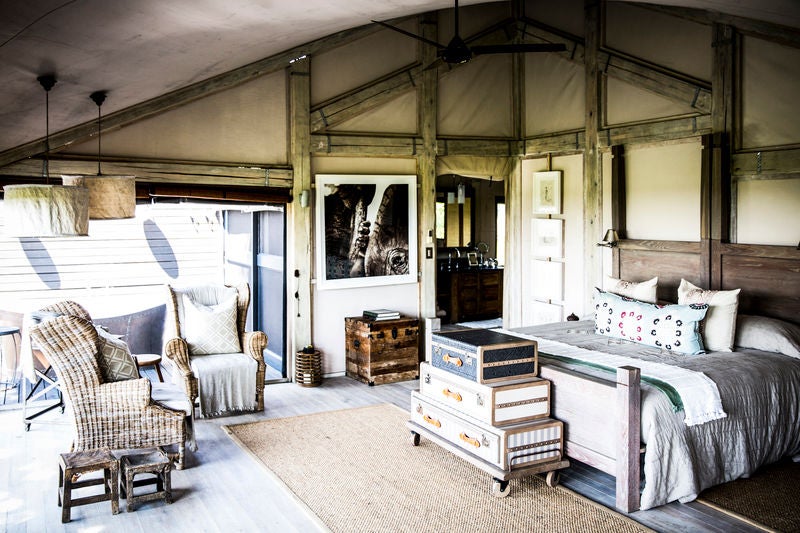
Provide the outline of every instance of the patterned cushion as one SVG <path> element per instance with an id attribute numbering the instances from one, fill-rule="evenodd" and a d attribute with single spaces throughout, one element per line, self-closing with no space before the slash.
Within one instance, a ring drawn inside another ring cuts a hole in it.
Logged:
<path id="1" fill-rule="evenodd" d="M 595 300 L 595 327 L 596 333 L 612 337 L 625 339 L 683 354 L 696 354 L 704 352 L 699 326 L 700 322 L 707 314 L 708 304 L 674 305 L 663 306 L 639 301 L 609 293 L 596 289 Z"/>
<path id="2" fill-rule="evenodd" d="M 709 309 L 702 326 L 702 336 L 705 347 L 711 351 L 732 351 L 735 336 L 739 289 L 722 291 L 723 290 L 703 290 L 682 278 L 678 291 L 678 303 L 682 305 L 696 303 L 704 303 L 709 305 Z"/>
<path id="3" fill-rule="evenodd" d="M 657 288 L 658 276 L 648 280 L 640 282 L 632 282 L 607 276 L 604 278 L 603 289 L 604 291 L 649 303 L 656 303 L 657 299 Z"/>
<path id="4" fill-rule="evenodd" d="M 237 298 L 234 296 L 216 305 L 207 306 L 195 303 L 187 296 L 183 294 L 182 301 L 184 317 L 181 325 L 183 336 L 189 346 L 189 350 L 192 355 L 202 355 L 228 353 L 241 353 L 241 347 L 237 330 Z"/>
<path id="5" fill-rule="evenodd" d="M 96 327 L 99 337 L 99 353 L 98 362 L 101 374 L 105 382 L 113 382 L 139 378 L 138 369 L 136 363 L 129 350 L 126 342 L 107 332 L 102 327 Z"/>

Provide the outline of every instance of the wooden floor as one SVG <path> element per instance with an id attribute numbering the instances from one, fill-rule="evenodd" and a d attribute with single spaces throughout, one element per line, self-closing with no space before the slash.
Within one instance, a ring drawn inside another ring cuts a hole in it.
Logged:
<path id="1" fill-rule="evenodd" d="M 0 531 L 17 532 L 67 531 L 170 532 L 262 531 L 301 532 L 316 530 L 315 521 L 309 520 L 292 496 L 264 473 L 261 466 L 227 436 L 221 426 L 232 424 L 389 402 L 407 409 L 410 391 L 418 387 L 415 381 L 370 387 L 346 377 L 326 379 L 320 387 L 304 388 L 292 383 L 268 385 L 266 389 L 266 412 L 258 414 L 197 421 L 196 430 L 200 449 L 195 453 L 187 452 L 187 468 L 172 474 L 174 503 L 152 502 L 143 504 L 134 512 L 126 513 L 124 503 L 120 503 L 120 514 L 113 516 L 107 502 L 73 508 L 71 522 L 62 526 L 57 501 L 57 454 L 70 449 L 69 427 L 63 424 L 65 416 L 55 410 L 41 417 L 25 432 L 20 409 L 0 410 Z M 757 530 L 696 503 L 684 504 L 674 503 L 654 510 L 631 513 L 632 518 L 658 531 L 671 532 L 748 532 Z M 560 475 L 562 484 L 607 506 L 613 506 L 613 483 L 610 477 L 593 469 L 575 464 Z M 487 498 L 490 481 L 487 475 Z"/>

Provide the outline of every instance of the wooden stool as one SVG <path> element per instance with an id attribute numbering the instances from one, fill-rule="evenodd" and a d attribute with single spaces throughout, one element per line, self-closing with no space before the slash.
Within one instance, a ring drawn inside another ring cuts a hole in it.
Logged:
<path id="1" fill-rule="evenodd" d="M 119 514 L 119 495 L 118 491 L 119 463 L 115 456 L 108 450 L 92 450 L 92 451 L 61 453 L 59 461 L 59 495 L 58 503 L 62 508 L 62 523 L 70 522 L 71 511 L 72 507 L 110 500 L 113 514 Z M 94 485 L 104 485 L 104 493 L 96 495 L 77 498 L 73 498 L 72 491 L 76 489 Z M 74 476 L 103 469 L 103 478 L 98 478 L 79 481 L 73 480 Z"/>
<path id="2" fill-rule="evenodd" d="M 162 359 L 162 356 L 158 354 L 135 354 L 134 357 L 138 368 L 149 366 L 153 366 L 155 369 L 158 376 L 159 381 L 164 382 L 160 368 L 160 363 Z"/>
<path id="3" fill-rule="evenodd" d="M 123 456 L 120 461 L 122 475 L 120 480 L 122 484 L 121 489 L 122 496 L 126 498 L 126 508 L 128 512 L 133 511 L 139 503 L 161 499 L 165 500 L 168 505 L 172 503 L 170 466 L 171 462 L 165 453 L 161 451 Z M 134 495 L 134 488 L 156 483 L 156 492 L 138 495 Z M 156 478 L 134 480 L 136 474 L 153 474 Z"/>

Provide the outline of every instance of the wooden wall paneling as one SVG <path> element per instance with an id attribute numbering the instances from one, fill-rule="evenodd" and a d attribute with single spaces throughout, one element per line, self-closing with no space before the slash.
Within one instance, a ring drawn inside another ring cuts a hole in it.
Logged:
<path id="1" fill-rule="evenodd" d="M 287 295 L 288 309 L 292 317 L 289 336 L 292 340 L 288 354 L 292 354 L 301 347 L 312 344 L 311 299 L 311 281 L 314 255 L 312 231 L 312 207 L 301 208 L 298 202 L 293 202 L 289 211 L 289 231 L 288 256 L 291 263 L 288 267 Z M 310 83 L 310 57 L 304 57 L 293 62 L 289 67 L 288 99 L 289 103 L 289 133 L 290 137 L 288 158 L 294 171 L 293 197 L 299 198 L 303 190 L 311 191 Z M 313 199 L 309 205 L 313 205 Z"/>
<path id="2" fill-rule="evenodd" d="M 625 240 L 618 243 L 619 263 L 619 278 L 637 281 L 649 279 L 655 276 L 659 278 L 657 296 L 659 300 L 677 302 L 677 289 L 682 278 L 700 286 L 705 275 L 702 270 L 701 249 L 701 242 L 670 241 L 656 240 Z"/>

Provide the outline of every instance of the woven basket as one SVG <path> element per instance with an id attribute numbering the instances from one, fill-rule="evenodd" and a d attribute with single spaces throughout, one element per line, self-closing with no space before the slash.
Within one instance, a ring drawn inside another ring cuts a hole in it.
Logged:
<path id="1" fill-rule="evenodd" d="M 317 349 L 312 353 L 305 353 L 301 351 L 296 352 L 295 369 L 295 380 L 300 386 L 311 387 L 319 386 L 322 381 L 322 373 L 321 354 Z"/>

